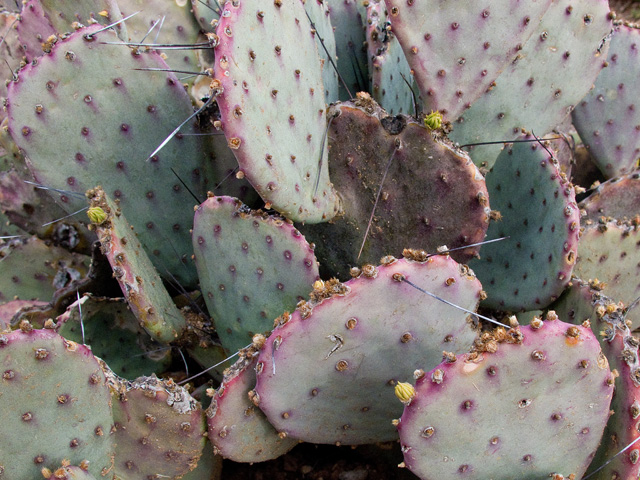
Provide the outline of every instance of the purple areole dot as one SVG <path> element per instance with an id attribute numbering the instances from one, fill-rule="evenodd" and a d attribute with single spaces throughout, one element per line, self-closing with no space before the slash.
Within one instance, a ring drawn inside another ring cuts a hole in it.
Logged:
<path id="1" fill-rule="evenodd" d="M 489 366 L 486 370 L 488 375 L 491 376 L 495 376 L 497 373 L 497 368 L 494 366 Z"/>
<path id="2" fill-rule="evenodd" d="M 93 99 L 91 95 L 86 95 L 84 98 L 84 102 L 87 103 L 91 103 Z"/>
<path id="3" fill-rule="evenodd" d="M 75 154 L 75 160 L 82 163 L 83 162 L 85 161 L 85 158 L 83 154 L 79 152 Z"/>
<path id="4" fill-rule="evenodd" d="M 22 128 L 21 132 L 24 137 L 25 135 L 25 137 L 30 135 L 31 131 L 29 127 L 26 126 Z"/>
<path id="5" fill-rule="evenodd" d="M 181 189 L 180 185 L 176 184 L 172 187 L 172 188 L 174 192 L 179 192 Z"/>
<path id="6" fill-rule="evenodd" d="M 229 272 L 234 273 L 236 272 L 236 267 L 234 265 L 230 265 L 228 268 Z"/>
<path id="7" fill-rule="evenodd" d="M 155 113 L 157 109 L 158 108 L 154 105 L 148 105 L 147 108 L 147 112 L 150 113 Z"/>
<path id="8" fill-rule="evenodd" d="M 174 86 L 176 82 L 175 81 L 173 78 L 169 77 L 168 79 L 167 77 L 167 84 L 171 86 Z"/>
<path id="9" fill-rule="evenodd" d="M 467 411 L 473 408 L 473 402 L 470 400 L 466 400 L 462 402 L 460 406 L 460 409 L 464 411 Z"/>
<path id="10" fill-rule="evenodd" d="M 119 190 L 115 190 L 113 194 L 115 196 L 113 197 L 120 198 L 122 196 L 122 192 Z"/>
<path id="11" fill-rule="evenodd" d="M 459 23 L 457 22 L 453 22 L 451 25 L 451 29 L 453 30 L 457 30 L 459 27 Z"/>
<path id="12" fill-rule="evenodd" d="M 242 242 L 241 246 L 243 251 L 248 251 L 249 247 L 248 243 L 246 242 Z"/>
<path id="13" fill-rule="evenodd" d="M 90 132 L 89 128 L 87 127 L 83 127 L 82 126 L 81 133 L 84 136 L 88 136 Z"/>
<path id="14" fill-rule="evenodd" d="M 265 237 L 266 243 L 271 244 L 272 242 L 272 237 L 269 235 L 268 235 Z"/>
<path id="15" fill-rule="evenodd" d="M 46 89 L 50 91 L 54 89 L 56 85 L 55 84 L 55 83 L 51 81 L 47 81 L 49 82 L 46 82 Z"/>
<path id="16" fill-rule="evenodd" d="M 150 160 L 153 163 L 158 163 L 159 159 L 160 158 L 156 155 L 155 155 L 151 157 Z"/>
<path id="17" fill-rule="evenodd" d="M 181 230 L 181 226 L 178 224 L 174 224 L 172 227 L 173 231 L 177 231 L 176 232 Z"/>
<path id="18" fill-rule="evenodd" d="M 116 163 L 116 168 L 119 170 L 124 170 L 125 166 L 124 162 L 120 161 Z"/>
<path id="19" fill-rule="evenodd" d="M 277 283 L 277 289 L 281 291 L 285 290 L 284 289 L 284 285 L 281 283 Z"/>
<path id="20" fill-rule="evenodd" d="M 128 131 L 130 127 L 129 126 L 128 124 L 123 124 L 125 123 L 121 124 L 120 129 L 121 131 L 126 132 Z"/>
<path id="21" fill-rule="evenodd" d="M 60 200 L 64 203 L 68 203 L 69 199 L 66 195 L 61 195 Z"/>
<path id="22" fill-rule="evenodd" d="M 198 236 L 197 241 L 199 245 L 203 245 L 205 242 L 204 238 L 202 236 Z"/>
<path id="23" fill-rule="evenodd" d="M 215 234 L 219 234 L 221 231 L 221 226 L 219 225 L 215 225 L 213 229 L 214 233 Z"/>
<path id="24" fill-rule="evenodd" d="M 123 82 L 121 78 L 114 78 L 112 82 L 114 86 L 116 86 L 117 87 L 122 85 L 123 83 Z"/>
<path id="25" fill-rule="evenodd" d="M 73 177 L 68 177 L 66 181 L 68 185 L 72 186 L 75 185 L 76 181 L 77 180 Z"/>
<path id="26" fill-rule="evenodd" d="M 149 199 L 153 199 L 154 197 L 154 193 L 153 191 L 149 191 L 146 193 L 146 197 Z"/>
<path id="27" fill-rule="evenodd" d="M 285 250 L 283 254 L 286 260 L 291 260 L 292 256 L 292 254 L 289 250 Z"/>
<path id="28" fill-rule="evenodd" d="M 182 32 L 184 31 L 184 27 L 180 25 L 179 24 L 176 28 L 176 29 L 178 32 Z"/>
<path id="29" fill-rule="evenodd" d="M 264 270 L 262 268 L 258 267 L 256 270 L 256 274 L 260 276 L 264 273 Z"/>
<path id="30" fill-rule="evenodd" d="M 146 228 L 149 229 L 153 229 L 154 227 L 154 226 L 153 222 L 149 222 L 146 224 Z"/>

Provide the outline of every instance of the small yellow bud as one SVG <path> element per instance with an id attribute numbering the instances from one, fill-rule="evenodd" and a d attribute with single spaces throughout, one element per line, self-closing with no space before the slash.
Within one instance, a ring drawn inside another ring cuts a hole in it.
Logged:
<path id="1" fill-rule="evenodd" d="M 395 394 L 398 398 L 401 401 L 405 404 L 409 404 L 415 395 L 415 389 L 410 383 L 398 382 L 395 388 Z"/>
<path id="2" fill-rule="evenodd" d="M 103 223 L 107 218 L 107 213 L 100 207 L 92 207 L 88 209 L 87 214 L 92 223 L 99 225 Z"/>
<path id="3" fill-rule="evenodd" d="M 424 125 L 431 130 L 435 130 L 441 128 L 443 119 L 443 117 L 441 113 L 437 111 L 433 111 L 424 118 Z"/>

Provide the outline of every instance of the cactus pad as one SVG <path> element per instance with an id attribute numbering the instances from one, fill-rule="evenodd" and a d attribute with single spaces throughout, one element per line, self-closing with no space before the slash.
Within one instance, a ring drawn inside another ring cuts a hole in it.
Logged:
<path id="1" fill-rule="evenodd" d="M 640 156 L 640 113 L 635 105 L 637 98 L 633 86 L 640 73 L 640 56 L 638 50 L 640 39 L 640 28 L 619 25 L 615 29 L 611 38 L 607 62 L 609 67 L 602 71 L 596 80 L 594 87 L 576 107 L 572 115 L 574 124 L 581 138 L 587 146 L 592 157 L 606 178 L 610 178 L 631 172 L 637 168 L 637 163 Z"/>
<path id="2" fill-rule="evenodd" d="M 333 117 L 330 130 L 330 171 L 336 187 L 344 201 L 345 215 L 327 224 L 305 226 L 302 230 L 309 240 L 316 243 L 316 252 L 322 267 L 326 268 L 333 274 L 346 279 L 350 267 L 378 261 L 384 255 L 400 256 L 404 248 L 416 248 L 434 251 L 443 244 L 452 249 L 482 241 L 488 228 L 490 211 L 484 178 L 467 155 L 407 116 L 390 117 L 366 94 L 359 94 L 356 103 L 347 102 L 332 106 L 329 115 Z M 451 254 L 457 261 L 466 262 L 477 252 L 478 248 L 469 248 Z M 358 256 L 378 194 L 379 198 L 362 253 Z"/>
<path id="3" fill-rule="evenodd" d="M 630 221 L 635 219 L 640 213 L 640 173 L 634 173 L 611 179 L 601 184 L 584 200 L 578 206 L 587 213 L 586 220 L 590 220 L 596 222 L 602 217 Z"/>
<path id="4" fill-rule="evenodd" d="M 612 27 L 611 17 L 607 0 L 597 0 L 577 3 L 570 0 L 553 1 L 537 27 L 536 31 L 518 54 L 515 61 L 510 63 L 488 90 L 455 123 L 450 138 L 462 144 L 492 141 L 507 141 L 517 138 L 523 129 L 543 136 L 562 122 L 590 89 L 604 65 L 609 43 L 607 37 Z M 497 157 L 500 147 L 486 145 L 474 147 L 470 152 L 475 164 L 487 162 L 490 167 Z"/>
<path id="5" fill-rule="evenodd" d="M 3 369 L 0 405 L 4 425 L 0 431 L 0 470 L 7 479 L 38 479 L 42 468 L 57 469 L 65 458 L 76 464 L 85 461 L 89 461 L 89 472 L 99 479 L 111 470 L 113 459 L 113 439 L 110 434 L 113 422 L 111 417 L 110 396 L 100 365 L 87 347 L 66 340 L 51 330 L 32 330 L 29 325 L 22 324 L 22 329 L 0 335 L 0 363 Z"/>
<path id="6" fill-rule="evenodd" d="M 604 284 L 603 293 L 616 301 L 621 301 L 628 307 L 640 294 L 640 231 L 637 226 L 607 222 L 609 223 L 587 225 L 580 239 L 580 248 L 574 274 L 585 280 L 597 279 Z M 633 330 L 640 326 L 640 310 L 636 308 L 630 311 L 627 317 L 632 323 Z"/>
<path id="7" fill-rule="evenodd" d="M 285 310 L 292 311 L 296 304 L 312 290 L 314 281 L 318 279 L 318 267 L 313 251 L 302 235 L 290 224 L 278 217 L 270 216 L 260 211 L 252 211 L 237 200 L 229 197 L 212 197 L 197 208 L 194 221 L 193 240 L 196 262 L 200 278 L 202 291 L 222 344 L 230 353 L 250 343 L 254 334 L 271 331 L 274 319 Z"/>
<path id="8" fill-rule="evenodd" d="M 87 192 L 92 208 L 99 209 L 101 215 L 95 217 L 100 221 L 93 224 L 98 234 L 103 254 L 108 258 L 113 270 L 113 275 L 117 279 L 130 307 L 141 325 L 155 340 L 167 343 L 176 339 L 182 332 L 185 327 L 185 319 L 169 295 L 151 261 L 140 244 L 136 235 L 119 208 L 105 193 L 102 188 L 98 187 Z"/>
<path id="9" fill-rule="evenodd" d="M 257 366 L 256 401 L 278 431 L 294 438 L 316 443 L 362 444 L 397 439 L 391 420 L 401 412 L 394 394 L 394 385 L 399 381 L 406 381 L 416 368 L 428 368 L 441 361 L 443 349 L 453 353 L 466 351 L 477 335 L 466 313 L 440 302 L 409 285 L 405 280 L 473 312 L 481 296 L 481 286 L 470 270 L 447 257 L 435 256 L 423 261 L 386 259 L 386 264 L 377 268 L 369 264 L 360 276 L 344 284 L 329 280 L 311 295 L 312 303 L 302 303 L 292 315 L 284 315 L 261 350 Z"/>
<path id="10" fill-rule="evenodd" d="M 570 279 L 577 253 L 579 226 L 579 213 L 575 200 L 574 188 L 559 171 L 555 160 L 543 146 L 537 143 L 517 143 L 501 153 L 491 171 L 487 175 L 487 186 L 493 209 L 500 212 L 501 218 L 490 224 L 487 239 L 493 239 L 509 236 L 507 240 L 482 246 L 480 253 L 481 258 L 472 260 L 469 265 L 475 270 L 487 293 L 486 305 L 500 310 L 523 311 L 543 308 L 558 297 Z"/>
<path id="11" fill-rule="evenodd" d="M 519 330 L 498 329 L 494 337 L 488 333 L 473 353 L 458 357 L 456 361 L 443 363 L 417 380 L 415 395 L 405 409 L 398 426 L 406 466 L 423 480 L 445 478 L 581 478 L 596 450 L 609 415 L 609 406 L 613 392 L 613 377 L 596 338 L 588 327 L 570 325 L 557 320 L 544 322 L 539 320 Z"/>
<path id="12" fill-rule="evenodd" d="M 416 78 L 427 111 L 432 110 L 441 111 L 451 122 L 459 117 L 490 85 L 518 54 L 520 49 L 534 32 L 540 20 L 551 4 L 551 0 L 541 0 L 526 2 L 493 2 L 491 8 L 483 3 L 470 5 L 465 2 L 441 0 L 435 2 L 386 0 L 394 33 L 398 38 Z"/>
<path id="13" fill-rule="evenodd" d="M 140 240 L 158 266 L 169 270 L 183 283 L 195 283 L 195 271 L 182 262 L 192 254 L 189 232 L 192 207 L 195 202 L 189 191 L 204 194 L 206 146 L 203 137 L 186 134 L 194 132 L 194 127 L 187 126 L 156 155 L 145 160 L 175 127 L 193 112 L 189 97 L 175 75 L 164 72 L 140 72 L 137 68 L 168 68 L 158 53 L 132 50 L 125 46 L 104 44 L 118 39 L 108 30 L 92 36 L 99 26 L 92 26 L 78 31 L 57 43 L 50 54 L 43 57 L 35 65 L 30 64 L 19 72 L 19 81 L 10 83 L 8 104 L 9 130 L 19 147 L 24 150 L 37 181 L 50 187 L 71 190 L 82 195 L 99 180 L 109 194 L 119 200 L 124 211 L 129 211 Z M 74 201 L 69 193 L 60 198 L 70 213 L 84 207 L 84 199 Z M 186 183 L 186 189 L 177 177 Z"/>
<path id="14" fill-rule="evenodd" d="M 189 395 L 187 391 L 170 380 L 162 380 L 155 377 L 141 377 L 131 382 L 116 377 L 111 373 L 107 374 L 109 386 L 113 393 L 113 413 L 115 426 L 114 441 L 116 445 L 116 463 L 114 468 L 116 477 L 128 480 L 144 480 L 163 477 L 178 478 L 195 468 L 203 450 L 205 439 L 203 411 L 198 403 Z"/>
<path id="15" fill-rule="evenodd" d="M 294 439 L 280 436 L 259 408 L 253 404 L 249 396 L 256 383 L 255 367 L 258 353 L 255 345 L 240 352 L 241 358 L 228 370 L 207 411 L 208 434 L 216 453 L 235 462 L 260 462 L 276 458 L 292 449 L 299 442 Z"/>
<path id="16" fill-rule="evenodd" d="M 317 222 L 331 220 L 339 210 L 339 200 L 329 181 L 325 132 L 326 124 L 324 90 L 321 65 L 315 41 L 302 3 L 298 0 L 281 0 L 266 3 L 258 0 L 240 0 L 226 3 L 218 28 L 219 42 L 216 48 L 216 60 L 215 73 L 220 89 L 217 99 L 222 118 L 222 125 L 229 144 L 234 150 L 241 169 L 265 201 L 275 209 L 295 221 Z"/>

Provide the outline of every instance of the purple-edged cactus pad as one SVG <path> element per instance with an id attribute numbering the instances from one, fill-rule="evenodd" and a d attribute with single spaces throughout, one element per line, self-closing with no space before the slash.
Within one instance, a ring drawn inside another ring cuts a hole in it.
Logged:
<path id="1" fill-rule="evenodd" d="M 88 462 L 90 474 L 100 478 L 112 469 L 113 439 L 110 434 L 113 422 L 111 413 L 110 396 L 100 365 L 88 347 L 68 341 L 51 330 L 34 330 L 25 322 L 20 329 L 0 336 L 0 362 L 2 372 L 0 402 L 2 425 L 0 429 L 0 479 L 39 479 L 41 468 L 57 469 L 65 458 L 73 463 Z"/>
<path id="2" fill-rule="evenodd" d="M 302 303 L 292 315 L 284 315 L 261 350 L 257 366 L 256 401 L 278 431 L 294 438 L 316 443 L 362 444 L 396 439 L 397 435 L 391 423 L 392 419 L 400 414 L 401 408 L 394 395 L 394 385 L 399 381 L 407 381 L 416 368 L 430 368 L 441 361 L 443 350 L 459 353 L 468 350 L 477 335 L 468 314 L 422 293 L 404 280 L 471 311 L 475 309 L 482 294 L 480 284 L 468 268 L 445 256 L 427 257 L 423 251 L 413 257 L 425 261 L 385 258 L 386 265 L 364 267 L 360 276 L 343 284 L 333 281 L 327 282 L 312 294 L 310 303 Z"/>
<path id="3" fill-rule="evenodd" d="M 551 4 L 551 0 L 485 2 L 471 5 L 467 2 L 443 0 L 429 2 L 425 1 L 414 1 L 386 0 L 394 33 L 398 38 L 417 81 L 427 111 L 432 110 L 441 111 L 451 122 L 459 117 L 475 100 L 479 98 L 509 63 L 515 59 L 523 45 L 534 32 L 540 20 Z"/>
<path id="4" fill-rule="evenodd" d="M 607 37 L 612 27 L 611 17 L 607 0 L 595 0 L 580 2 L 569 0 L 558 0 L 553 2 L 537 27 L 536 31 L 518 54 L 491 86 L 455 123 L 451 139 L 462 144 L 492 141 L 505 141 L 517 138 L 523 129 L 541 135 L 546 134 L 562 122 L 590 89 L 594 81 L 604 66 L 609 43 Z M 502 146 L 485 145 L 473 147 L 470 154 L 477 165 L 486 162 L 491 166 Z"/>
<path id="5" fill-rule="evenodd" d="M 640 173 L 636 172 L 611 179 L 597 186 L 589 196 L 579 204 L 580 209 L 585 211 L 587 215 L 586 220 L 590 220 L 596 223 L 602 217 L 625 221 L 633 221 L 637 215 L 640 215 Z"/>
<path id="6" fill-rule="evenodd" d="M 264 414 L 252 401 L 249 395 L 256 383 L 255 367 L 257 363 L 259 345 L 254 345 L 240 352 L 241 358 L 226 373 L 223 381 L 217 390 L 207 411 L 208 434 L 216 454 L 236 462 L 259 462 L 274 459 L 289 451 L 297 444 L 298 440 L 281 435 L 269 422 Z"/>
<path id="7" fill-rule="evenodd" d="M 548 478 L 581 478 L 594 455 L 609 415 L 609 407 L 613 392 L 613 376 L 596 338 L 589 328 L 567 324 L 558 320 L 542 322 L 539 318 L 529 326 L 507 332 L 500 327 L 493 335 L 486 333 L 474 352 L 458 357 L 454 362 L 444 362 L 417 380 L 415 394 L 405 409 L 398 426 L 406 466 L 423 480 L 451 478 L 479 479 L 502 478 L 537 479 Z"/>
<path id="8" fill-rule="evenodd" d="M 315 38 L 301 0 L 279 0 L 271 3 L 258 0 L 239 0 L 226 3 L 217 30 L 219 41 L 215 51 L 216 55 L 215 72 L 222 126 L 230 146 L 234 150 L 241 169 L 257 191 L 268 204 L 294 221 L 318 222 L 332 219 L 339 210 L 339 200 L 329 181 L 325 132 L 326 128 L 325 102 L 321 63 L 317 50 Z"/>
<path id="9" fill-rule="evenodd" d="M 19 71 L 18 80 L 9 85 L 8 112 L 10 133 L 27 157 L 36 181 L 50 187 L 73 191 L 81 195 L 65 194 L 60 199 L 70 214 L 85 206 L 84 193 L 99 182 L 111 196 L 120 200 L 122 209 L 128 213 L 142 243 L 164 274 L 166 268 L 183 283 L 195 283 L 195 270 L 183 263 L 192 254 L 189 231 L 194 200 L 190 192 L 205 194 L 204 180 L 212 181 L 205 166 L 208 152 L 204 137 L 190 135 L 196 128 L 188 125 L 156 155 L 148 158 L 154 150 L 179 123 L 193 113 L 190 99 L 174 73 L 137 71 L 141 68 L 169 68 L 158 53 L 133 50 L 122 44 L 111 45 L 104 42 L 119 42 L 111 31 L 96 33 L 100 26 L 92 26 L 80 30 L 57 42 L 50 53 Z"/>

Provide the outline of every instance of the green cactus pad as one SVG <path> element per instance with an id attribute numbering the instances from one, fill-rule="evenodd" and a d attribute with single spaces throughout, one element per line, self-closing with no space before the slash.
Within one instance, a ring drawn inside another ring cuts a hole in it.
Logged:
<path id="1" fill-rule="evenodd" d="M 358 0 L 327 0 L 331 22 L 334 27 L 335 35 L 338 71 L 348 87 L 349 91 L 340 82 L 339 87 L 339 98 L 343 101 L 350 100 L 357 92 L 366 90 L 368 82 L 368 63 L 365 42 L 365 34 L 364 27 L 366 19 L 366 12 L 362 2 Z"/>
<path id="2" fill-rule="evenodd" d="M 325 102 L 328 104 L 338 100 L 338 75 L 335 67 L 337 59 L 336 54 L 336 43 L 332 24 L 327 3 L 323 0 L 305 0 L 304 7 L 314 28 L 312 28 L 316 41 L 317 50 L 322 63 L 322 80 L 325 91 Z"/>
<path id="3" fill-rule="evenodd" d="M 232 461 L 253 463 L 274 459 L 286 453 L 298 444 L 298 440 L 281 436 L 269 422 L 261 410 L 251 401 L 250 394 L 256 383 L 255 369 L 258 353 L 255 345 L 240 352 L 241 358 L 228 370 L 207 411 L 208 434 L 216 453 Z"/>
<path id="4" fill-rule="evenodd" d="M 106 194 L 100 186 L 87 192 L 92 208 L 101 208 L 107 215 L 107 219 L 98 225 L 94 224 L 101 246 L 102 253 L 107 257 L 112 267 L 114 276 L 118 282 L 129 305 L 141 325 L 155 340 L 166 343 L 173 341 L 181 335 L 186 325 L 184 317 L 173 302 L 145 251 L 142 247 L 134 230 L 129 224 L 120 209 Z"/>
<path id="5" fill-rule="evenodd" d="M 595 281 L 587 282 L 574 277 L 560 297 L 556 301 L 549 305 L 548 310 L 556 313 L 559 319 L 568 323 L 579 325 L 588 320 L 592 324 L 592 328 L 596 334 L 602 329 L 598 324 L 598 318 L 596 314 L 595 307 L 603 301 L 604 296 L 601 292 L 603 286 Z"/>
<path id="6" fill-rule="evenodd" d="M 194 199 L 189 191 L 202 195 L 206 190 L 205 181 L 216 182 L 208 177 L 204 162 L 208 158 L 205 137 L 187 135 L 196 129 L 187 126 L 156 155 L 147 160 L 154 150 L 178 124 L 192 114 L 191 101 L 174 74 L 163 72 L 140 72 L 136 68 L 168 68 L 158 53 L 131 50 L 127 46 L 104 44 L 118 39 L 109 30 L 91 36 L 99 27 L 93 26 L 81 30 L 58 42 L 50 54 L 20 70 L 18 81 L 10 84 L 8 106 L 10 133 L 27 155 L 37 181 L 51 187 L 71 190 L 82 195 L 99 180 L 109 194 L 120 200 L 122 209 L 132 219 L 141 242 L 163 273 L 167 270 L 185 284 L 195 283 L 195 268 L 184 263 L 192 254 L 189 233 Z M 60 198 L 70 213 L 84 207 L 84 199 L 77 200 L 69 193 Z"/>
<path id="7" fill-rule="evenodd" d="M 487 293 L 486 305 L 492 308 L 511 311 L 523 311 L 543 308 L 557 298 L 570 280 L 576 257 L 579 229 L 579 213 L 575 200 L 574 188 L 559 171 L 556 161 L 542 145 L 535 143 L 517 143 L 500 154 L 492 170 L 487 175 L 487 186 L 493 209 L 498 210 L 502 218 L 490 224 L 487 236 L 487 240 L 510 236 L 507 240 L 481 246 L 480 259 L 474 259 L 469 262 L 481 281 Z"/>
<path id="8" fill-rule="evenodd" d="M 113 414 L 115 426 L 114 441 L 116 443 L 115 480 L 146 480 L 150 478 L 179 478 L 195 468 L 204 448 L 205 438 L 204 414 L 199 404 L 191 397 L 187 391 L 170 380 L 164 380 L 154 377 L 141 377 L 131 382 L 119 378 L 111 373 L 107 373 L 108 384 L 113 394 Z"/>
<path id="9" fill-rule="evenodd" d="M 3 369 L 0 408 L 3 425 L 0 431 L 0 472 L 3 479 L 32 479 L 41 478 L 41 468 L 56 470 L 65 459 L 73 463 L 88 462 L 90 473 L 98 479 L 111 470 L 113 461 L 113 439 L 110 434 L 113 422 L 111 415 L 110 396 L 100 365 L 87 347 L 66 340 L 51 330 L 31 330 L 29 325 L 23 325 L 23 329 L 0 335 L 0 363 Z"/>
<path id="10" fill-rule="evenodd" d="M 269 205 L 294 221 L 318 222 L 332 219 L 339 210 L 339 200 L 330 183 L 327 164 L 325 100 L 321 65 L 315 41 L 302 3 L 298 0 L 281 0 L 266 3 L 258 0 L 241 0 L 226 3 L 218 28 L 219 43 L 216 48 L 215 76 L 220 89 L 217 98 L 222 118 L 222 125 L 229 144 L 234 150 L 241 169 L 258 192 Z"/>
<path id="11" fill-rule="evenodd" d="M 56 331 L 69 340 L 90 345 L 92 352 L 106 362 L 117 375 L 132 379 L 144 375 L 149 375 L 154 372 L 159 373 L 169 366 L 172 357 L 170 347 L 165 347 L 153 341 L 145 331 L 141 328 L 135 315 L 128 309 L 127 304 L 123 299 L 98 298 L 90 296 L 84 296 L 67 308 L 67 311 L 56 319 Z"/>
<path id="12" fill-rule="evenodd" d="M 400 256 L 404 248 L 415 248 L 435 251 L 440 245 L 456 248 L 482 241 L 488 228 L 490 211 L 484 178 L 466 153 L 453 147 L 447 140 L 434 135 L 431 131 L 407 116 L 391 117 L 374 102 L 368 94 L 360 94 L 355 103 L 348 102 L 331 106 L 329 115 L 333 117 L 330 130 L 330 170 L 335 186 L 343 199 L 345 214 L 330 223 L 300 227 L 302 231 L 316 246 L 316 253 L 322 266 L 333 276 L 348 278 L 349 268 L 366 263 L 377 263 L 385 254 Z M 479 249 L 468 248 L 451 254 L 458 262 L 467 262 Z M 379 191 L 379 198 L 362 253 L 358 256 Z"/>
<path id="13" fill-rule="evenodd" d="M 619 24 L 613 31 L 607 59 L 608 67 L 602 71 L 596 80 L 594 86 L 575 109 L 572 115 L 573 121 L 577 131 L 589 150 L 593 159 L 607 179 L 631 172 L 636 169 L 640 153 L 640 113 L 635 105 L 637 98 L 634 87 L 636 80 L 640 74 L 640 58 L 638 50 L 640 39 L 640 29 Z"/>
<path id="14" fill-rule="evenodd" d="M 416 368 L 430 368 L 442 360 L 443 350 L 456 353 L 468 350 L 477 334 L 468 314 L 422 293 L 404 280 L 471 311 L 475 309 L 481 296 L 481 285 L 466 266 L 459 265 L 449 257 L 435 256 L 423 261 L 386 259 L 387 263 L 377 268 L 369 265 L 360 276 L 344 284 L 331 281 L 312 293 L 312 302 L 303 304 L 290 316 L 284 314 L 261 350 L 257 366 L 256 402 L 277 430 L 294 438 L 315 443 L 361 444 L 393 440 L 398 437 L 390 421 L 400 414 L 401 408 L 394 395 L 394 384 L 408 380 Z"/>
<path id="15" fill-rule="evenodd" d="M 260 211 L 252 211 L 237 200 L 230 197 L 212 197 L 197 208 L 194 219 L 193 246 L 203 294 L 222 344 L 229 353 L 249 345 L 254 334 L 268 332 L 273 328 L 273 320 L 285 310 L 292 311 L 298 302 L 312 290 L 314 281 L 318 279 L 318 266 L 312 249 L 301 234 L 289 223 L 278 217 L 270 216 Z"/>
<path id="16" fill-rule="evenodd" d="M 540 20 L 551 4 L 551 0 L 541 0 L 526 2 L 498 2 L 469 4 L 465 2 L 441 0 L 433 2 L 410 2 L 395 0 L 386 0 L 386 6 L 389 11 L 393 30 L 401 43 L 410 66 L 415 73 L 426 109 L 440 111 L 451 121 L 459 117 L 491 84 L 518 54 L 519 50 L 534 32 Z"/>
<path id="17" fill-rule="evenodd" d="M 620 220 L 634 220 L 640 213 L 640 173 L 634 173 L 611 179 L 601 184 L 584 200 L 579 205 L 580 209 L 585 211 L 587 215 L 586 220 L 590 220 L 596 222 L 602 217 Z"/>
<path id="18" fill-rule="evenodd" d="M 394 34 L 387 29 L 387 18 L 383 4 L 372 2 L 367 7 L 367 43 L 369 63 L 369 70 L 371 74 L 370 90 L 377 103 L 391 115 L 402 113 L 409 115 L 414 113 L 414 107 L 412 91 L 402 78 L 404 76 L 409 84 L 413 84 L 413 77 L 401 46 Z"/>
<path id="19" fill-rule="evenodd" d="M 607 0 L 597 0 L 577 3 L 570 0 L 560 0 L 552 3 L 530 39 L 518 53 L 517 60 L 509 64 L 491 87 L 455 123 L 449 138 L 461 144 L 492 141 L 506 141 L 516 139 L 523 129 L 544 135 L 562 122 L 590 89 L 604 65 L 609 44 L 607 40 L 612 24 Z M 470 153 L 476 165 L 486 162 L 490 167 L 498 156 L 501 146 L 486 145 L 473 147 Z"/>
<path id="20" fill-rule="evenodd" d="M 89 269 L 90 260 L 88 256 L 72 253 L 60 247 L 56 247 L 35 237 L 19 239 L 13 239 L 0 246 L 0 258 L 2 258 L 2 271 L 7 273 L 0 277 L 0 302 L 4 303 L 14 299 L 50 301 L 54 293 L 74 281 L 84 279 Z"/>
<path id="21" fill-rule="evenodd" d="M 609 414 L 609 407 L 613 393 L 613 376 L 596 338 L 589 328 L 567 324 L 557 320 L 543 322 L 539 320 L 531 325 L 507 332 L 501 329 L 494 336 L 487 334 L 474 352 L 458 357 L 456 361 L 443 363 L 417 381 L 414 395 L 406 407 L 398 425 L 406 466 L 422 480 L 450 478 L 504 479 L 581 478 L 596 451 Z"/>
<path id="22" fill-rule="evenodd" d="M 640 294 L 639 268 L 640 256 L 640 231 L 637 226 L 609 222 L 604 224 L 592 224 L 586 226 L 580 240 L 580 247 L 574 271 L 575 275 L 585 280 L 597 279 L 604 284 L 603 293 L 616 301 L 621 301 L 628 307 Z M 632 322 L 632 330 L 640 326 L 640 310 L 636 308 L 629 312 L 627 319 Z"/>
<path id="23" fill-rule="evenodd" d="M 215 33 L 216 28 L 221 12 L 221 6 L 218 0 L 191 0 L 191 5 L 194 16 L 197 20 L 202 30 L 209 33 Z"/>

